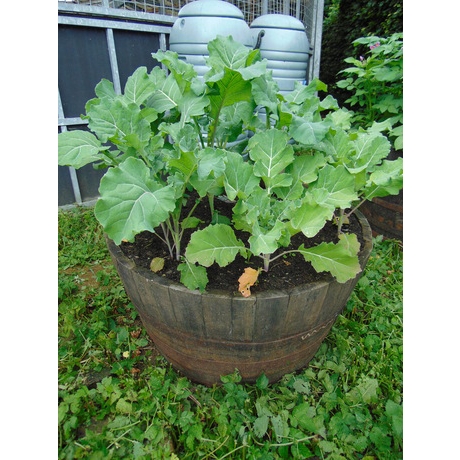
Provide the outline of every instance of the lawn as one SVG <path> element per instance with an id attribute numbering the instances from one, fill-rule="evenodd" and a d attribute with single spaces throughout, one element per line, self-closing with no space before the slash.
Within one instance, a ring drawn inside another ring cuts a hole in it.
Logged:
<path id="1" fill-rule="evenodd" d="M 343 312 L 308 367 L 298 373 L 285 375 L 278 383 L 269 385 L 262 375 L 254 385 L 241 384 L 238 372 L 222 377 L 222 385 L 210 388 L 193 383 L 178 373 L 160 356 L 141 325 L 139 317 L 126 295 L 108 254 L 102 232 L 90 208 L 77 208 L 70 211 L 59 211 L 59 324 L 58 352 L 59 366 L 59 459 L 66 459 L 265 459 L 402 459 L 402 367 L 403 355 L 402 296 L 402 245 L 399 241 L 374 239 L 374 248 L 367 266 Z"/>

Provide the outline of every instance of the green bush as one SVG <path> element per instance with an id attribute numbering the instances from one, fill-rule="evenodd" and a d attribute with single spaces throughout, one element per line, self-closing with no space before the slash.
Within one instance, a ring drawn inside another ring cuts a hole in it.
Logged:
<path id="1" fill-rule="evenodd" d="M 393 142 L 395 150 L 401 150 L 403 146 L 402 126 L 403 122 L 403 33 L 396 33 L 387 38 L 383 38 L 375 36 L 359 38 L 353 42 L 354 47 L 365 46 L 367 51 L 365 56 L 345 58 L 345 62 L 352 65 L 339 72 L 346 77 L 337 82 L 337 86 L 347 91 L 350 96 L 345 102 L 354 110 L 353 123 L 366 129 L 373 125 L 382 130 L 387 129 Z"/>
<path id="2" fill-rule="evenodd" d="M 387 36 L 403 31 L 403 0 L 326 0 L 325 5 L 321 51 L 320 80 L 328 85 L 328 91 L 336 97 L 341 105 L 346 97 L 341 89 L 336 86 L 338 72 L 344 68 L 344 59 L 352 54 L 354 50 L 353 41 L 360 37 L 371 36 Z"/>

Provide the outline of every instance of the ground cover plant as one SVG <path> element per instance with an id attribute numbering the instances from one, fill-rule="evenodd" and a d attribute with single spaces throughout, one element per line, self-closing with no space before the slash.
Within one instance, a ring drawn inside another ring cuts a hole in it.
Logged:
<path id="1" fill-rule="evenodd" d="M 109 459 L 113 458 L 152 459 L 367 459 L 402 459 L 402 249 L 399 241 L 376 239 L 370 260 L 342 314 L 307 369 L 285 376 L 277 383 L 270 386 L 262 375 L 254 385 L 240 384 L 238 372 L 222 377 L 222 385 L 211 387 L 198 385 L 181 376 L 156 352 L 123 288 L 110 259 L 101 228 L 95 218 L 93 209 L 78 208 L 59 212 L 59 334 L 58 355 L 59 361 L 58 458 L 63 459 Z"/>

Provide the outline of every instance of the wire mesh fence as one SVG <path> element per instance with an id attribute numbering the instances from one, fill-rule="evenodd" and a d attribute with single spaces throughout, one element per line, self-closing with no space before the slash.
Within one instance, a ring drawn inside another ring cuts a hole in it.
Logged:
<path id="1" fill-rule="evenodd" d="M 264 14 L 280 13 L 289 15 L 301 20 L 308 29 L 312 27 L 312 22 L 315 16 L 314 11 L 316 0 L 224 0 L 235 5 L 243 12 L 246 21 L 249 25 L 256 18 Z M 177 16 L 181 8 L 186 4 L 195 0 L 57 0 L 63 3 L 119 9 L 123 9 L 131 11 L 151 13 L 173 16 Z"/>

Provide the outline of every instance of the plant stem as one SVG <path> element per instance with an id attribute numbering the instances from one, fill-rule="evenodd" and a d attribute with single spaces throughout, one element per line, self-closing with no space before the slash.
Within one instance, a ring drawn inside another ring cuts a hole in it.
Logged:
<path id="1" fill-rule="evenodd" d="M 193 117 L 193 120 L 196 126 L 198 133 L 200 141 L 202 148 L 205 148 L 205 143 L 202 134 L 201 129 L 198 122 L 196 117 Z"/>
<path id="2" fill-rule="evenodd" d="M 264 262 L 264 271 L 267 272 L 269 271 L 269 266 L 272 259 L 270 259 L 270 254 L 264 254 L 261 256 Z"/>
<path id="3" fill-rule="evenodd" d="M 219 117 L 222 109 L 222 105 L 220 105 L 220 106 L 217 113 L 215 117 L 214 123 L 210 126 L 210 128 L 208 132 L 208 146 L 213 147 L 214 145 L 217 128 L 219 120 Z M 212 133 L 211 137 L 209 137 L 210 132 L 211 133 Z"/>
<path id="4" fill-rule="evenodd" d="M 180 226 L 179 219 L 173 221 L 174 227 L 173 237 L 175 244 L 176 257 L 176 261 L 180 261 L 181 251 L 181 241 L 183 233 L 183 230 L 181 233 L 180 228 Z"/>
<path id="5" fill-rule="evenodd" d="M 269 116 L 270 112 L 268 107 L 265 107 L 266 115 L 266 128 L 269 129 L 271 128 L 270 118 Z"/>
<path id="6" fill-rule="evenodd" d="M 340 235 L 341 234 L 344 217 L 344 211 L 341 207 L 339 210 L 339 215 L 337 223 L 338 225 L 338 235 Z"/>
<path id="7" fill-rule="evenodd" d="M 290 251 L 285 251 L 271 258 L 269 262 L 271 263 L 272 262 L 279 258 L 289 254 L 296 253 L 301 253 L 301 251 L 297 250 L 288 250 Z"/>
<path id="8" fill-rule="evenodd" d="M 159 239 L 165 243 L 168 248 L 169 254 L 170 254 L 170 258 L 173 259 L 174 257 L 174 244 L 171 244 L 170 237 L 171 232 L 171 228 L 170 217 L 168 220 L 160 224 L 161 227 L 165 238 L 162 238 L 158 233 L 154 233 Z"/>
<path id="9" fill-rule="evenodd" d="M 369 198 L 365 197 L 353 208 L 346 214 L 346 217 L 350 217 L 364 202 L 368 200 L 368 199 Z"/>
<path id="10" fill-rule="evenodd" d="M 110 156 L 104 151 L 100 151 L 101 154 L 110 161 L 110 165 L 113 166 L 118 166 L 119 162 L 116 158 L 113 158 Z"/>
<path id="11" fill-rule="evenodd" d="M 214 200 L 215 196 L 212 194 L 208 193 L 207 195 L 208 197 L 210 209 L 211 215 L 211 219 L 213 218 L 214 214 Z"/>

